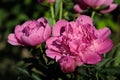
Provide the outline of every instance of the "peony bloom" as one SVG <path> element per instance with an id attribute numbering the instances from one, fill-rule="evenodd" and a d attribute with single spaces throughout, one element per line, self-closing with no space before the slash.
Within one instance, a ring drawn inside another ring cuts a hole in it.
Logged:
<path id="1" fill-rule="evenodd" d="M 76 68 L 74 59 L 68 56 L 63 56 L 65 57 L 62 57 L 60 61 L 59 61 L 61 69 L 64 73 L 73 72 L 75 69 Z"/>
<path id="2" fill-rule="evenodd" d="M 102 59 L 102 54 L 106 53 L 112 49 L 113 44 L 111 40 L 110 38 L 109 40 L 109 35 L 111 34 L 111 30 L 110 32 L 109 28 L 105 28 L 97 30 L 94 26 L 91 18 L 87 16 L 83 15 L 82 15 L 79 17 L 74 21 L 68 22 L 65 20 L 61 20 L 56 23 L 53 28 L 52 34 L 53 36 L 46 41 L 47 50 L 46 51 L 46 55 L 51 58 L 56 60 L 58 63 L 59 61 L 62 71 L 67 73 L 72 72 L 74 71 L 76 66 L 79 66 L 83 64 L 95 64 L 99 63 Z"/>
<path id="3" fill-rule="evenodd" d="M 82 10 L 88 9 L 90 7 L 94 9 L 98 9 L 98 10 L 102 8 L 102 7 L 106 7 L 104 10 L 104 8 L 101 10 L 99 11 L 102 13 L 108 13 L 114 10 L 114 8 L 115 10 L 118 5 L 118 4 L 113 3 L 113 0 L 77 0 L 77 4 L 74 6 L 74 10 L 77 12 L 82 12 Z"/>
<path id="4" fill-rule="evenodd" d="M 8 39 L 8 43 L 13 44 L 11 45 L 15 45 L 30 46 L 36 46 L 42 43 L 47 40 L 51 33 L 51 29 L 50 26 L 45 18 L 40 18 L 37 20 L 30 20 L 21 25 L 17 25 L 15 28 L 15 29 L 14 33 L 9 34 Z"/>

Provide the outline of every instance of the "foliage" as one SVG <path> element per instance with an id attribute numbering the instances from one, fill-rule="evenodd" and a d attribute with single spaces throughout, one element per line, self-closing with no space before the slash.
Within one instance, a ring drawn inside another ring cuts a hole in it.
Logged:
<path id="1" fill-rule="evenodd" d="M 14 29 L 15 25 L 21 24 L 27 20 L 32 19 L 37 19 L 37 18 L 45 16 L 48 20 L 51 25 L 55 24 L 54 23 L 53 19 L 55 19 L 55 22 L 60 19 L 72 20 L 76 19 L 77 15 L 73 10 L 73 6 L 75 2 L 74 0 L 56 0 L 56 4 L 54 6 L 54 11 L 55 15 L 56 16 L 52 17 L 51 16 L 50 6 L 53 6 L 53 4 L 49 4 L 44 1 L 44 2 L 40 4 L 35 0 L 0 0 L 0 76 L 2 80 L 119 80 L 120 76 L 120 59 L 119 61 L 120 55 L 120 13 L 120 6 L 117 7 L 113 12 L 106 14 L 101 14 L 97 13 L 94 17 L 94 23 L 97 27 L 98 28 L 108 27 L 110 28 L 112 32 L 111 39 L 113 40 L 114 44 L 114 48 L 108 53 L 103 56 L 104 59 L 99 64 L 93 65 L 88 65 L 86 64 L 79 67 L 75 70 L 75 72 L 67 74 L 63 73 L 60 68 L 58 63 L 49 58 L 44 54 L 45 48 L 46 48 L 44 43 L 42 46 L 42 52 L 40 48 L 22 47 L 18 46 L 14 46 L 14 47 L 7 43 L 7 37 L 9 33 L 14 32 Z M 62 13 L 65 13 L 62 15 L 60 14 L 60 10 L 61 2 L 63 2 L 63 8 Z M 116 0 L 114 1 L 120 5 L 120 0 Z"/>

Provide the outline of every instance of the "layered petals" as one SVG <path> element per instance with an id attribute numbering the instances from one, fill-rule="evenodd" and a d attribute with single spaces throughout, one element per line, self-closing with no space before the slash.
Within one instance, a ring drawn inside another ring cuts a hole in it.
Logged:
<path id="1" fill-rule="evenodd" d="M 11 37 L 11 35 L 8 36 L 8 42 L 13 45 L 17 45 L 28 46 L 36 46 L 44 42 L 48 39 L 51 34 L 51 28 L 46 19 L 44 18 L 40 18 L 37 20 L 31 20 L 27 21 L 21 25 L 17 25 L 15 28 L 15 32 L 13 36 L 13 33 Z"/>
<path id="2" fill-rule="evenodd" d="M 76 66 L 81 66 L 83 64 L 95 64 L 99 63 L 102 59 L 102 54 L 104 54 L 111 50 L 113 46 L 112 40 L 108 38 L 110 37 L 111 32 L 109 28 L 105 28 L 97 30 L 94 26 L 91 18 L 87 16 L 83 15 L 81 15 L 75 21 L 67 22 L 66 24 L 66 22 L 62 20 L 58 21 L 56 25 L 54 26 L 53 31 L 53 37 L 49 38 L 46 42 L 46 48 L 47 46 L 46 55 L 49 57 L 56 60 L 56 62 L 59 62 L 61 69 L 63 72 L 68 73 L 73 72 L 75 70 Z M 64 25 L 64 30 L 62 34 L 61 29 L 63 28 L 63 24 Z M 64 24 L 61 23 L 65 22 L 65 24 Z"/>
<path id="3" fill-rule="evenodd" d="M 117 8 L 118 4 L 114 4 L 113 1 L 115 0 L 77 0 L 77 6 L 75 3 L 74 10 L 77 12 L 82 12 L 80 11 L 84 10 L 82 11 L 87 10 L 90 8 L 91 8 L 95 10 L 97 9 L 100 13 L 104 13 L 102 14 L 108 13 L 112 11 Z M 106 8 L 103 8 L 104 7 Z"/>
<path id="4" fill-rule="evenodd" d="M 75 64 L 76 66 L 74 59 L 72 59 L 72 58 L 68 56 L 69 57 L 61 57 L 63 58 L 59 61 L 60 63 L 61 70 L 65 73 L 69 73 L 74 71 L 76 67 Z"/>

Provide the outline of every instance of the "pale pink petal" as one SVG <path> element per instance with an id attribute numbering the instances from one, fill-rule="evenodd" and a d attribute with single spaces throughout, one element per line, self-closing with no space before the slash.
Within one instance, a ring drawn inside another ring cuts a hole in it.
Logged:
<path id="1" fill-rule="evenodd" d="M 80 22 L 78 23 L 83 25 L 85 24 L 88 24 L 93 25 L 93 21 L 92 20 L 89 16 L 83 15 L 82 15 L 78 17 L 76 21 Z"/>
<path id="2" fill-rule="evenodd" d="M 47 49 L 46 51 L 46 55 L 51 58 L 56 60 L 57 61 L 61 58 L 61 54 L 58 52 L 51 50 Z"/>
<path id="3" fill-rule="evenodd" d="M 47 24 L 45 28 L 43 36 L 44 40 L 46 40 L 50 37 L 51 33 L 51 28 L 49 24 Z"/>
<path id="4" fill-rule="evenodd" d="M 97 2 L 100 0 L 83 0 L 86 4 L 92 7 L 95 7 Z"/>
<path id="5" fill-rule="evenodd" d="M 111 3 L 115 0 L 105 0 L 104 3 L 104 5 L 108 5 L 113 4 Z"/>
<path id="6" fill-rule="evenodd" d="M 109 8 L 104 10 L 99 11 L 104 14 L 104 13 L 108 13 L 112 11 L 117 8 L 118 4 L 113 4 L 109 5 Z"/>
<path id="7" fill-rule="evenodd" d="M 110 29 L 108 28 L 101 28 L 103 29 L 96 30 L 96 33 L 98 38 L 103 40 L 109 37 L 111 33 Z"/>
<path id="8" fill-rule="evenodd" d="M 102 58 L 101 57 L 100 55 L 94 52 L 90 51 L 86 51 L 83 55 L 83 59 L 84 63 L 91 64 L 96 64 L 100 62 Z"/>
<path id="9" fill-rule="evenodd" d="M 40 28 L 39 29 L 36 33 L 34 33 L 28 36 L 22 36 L 21 38 L 24 43 L 31 46 L 36 46 L 42 43 L 43 41 L 44 43 L 43 34 L 44 28 L 42 27 Z"/>
<path id="10" fill-rule="evenodd" d="M 106 0 L 98 0 L 95 5 L 94 7 L 96 7 L 96 8 L 104 5 L 104 4 Z"/>
<path id="11" fill-rule="evenodd" d="M 94 45 L 95 51 L 99 53 L 99 54 L 103 54 L 106 53 L 112 49 L 113 45 L 112 40 L 111 39 L 107 39 L 103 41 L 101 40 L 96 41 Z"/>
<path id="12" fill-rule="evenodd" d="M 60 20 L 53 26 L 52 33 L 53 36 L 58 36 L 62 35 L 62 34 L 65 30 L 66 24 L 67 26 L 67 21 L 65 20 Z"/>
<path id="13" fill-rule="evenodd" d="M 79 13 L 83 11 L 82 10 L 78 4 L 77 4 L 73 6 L 75 7 L 74 8 L 75 12 Z"/>
<path id="14" fill-rule="evenodd" d="M 8 43 L 12 44 L 13 45 L 21 45 L 18 41 L 15 36 L 16 35 L 12 33 L 8 35 Z"/>

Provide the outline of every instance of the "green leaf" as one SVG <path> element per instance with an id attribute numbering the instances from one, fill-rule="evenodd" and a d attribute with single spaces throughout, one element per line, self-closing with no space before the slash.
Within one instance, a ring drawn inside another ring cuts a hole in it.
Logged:
<path id="1" fill-rule="evenodd" d="M 17 71 L 27 76 L 30 76 L 27 70 L 26 70 L 22 68 L 18 67 L 15 69 L 19 70 Z"/>
<path id="2" fill-rule="evenodd" d="M 33 79 L 36 80 L 41 80 L 43 79 L 39 79 L 41 78 L 37 75 L 33 73 L 32 76 Z"/>
<path id="3" fill-rule="evenodd" d="M 118 74 L 120 75 L 120 66 L 113 66 L 115 67 L 110 67 L 104 68 L 103 72 L 106 72 L 111 75 Z"/>
<path id="4" fill-rule="evenodd" d="M 109 63 L 114 60 L 110 57 L 110 58 L 105 59 L 97 65 L 97 69 L 99 70 L 100 69 L 108 63 Z"/>
<path id="5" fill-rule="evenodd" d="M 62 0 L 56 0 L 55 9 L 55 15 L 57 18 L 60 8 L 60 4 Z"/>

